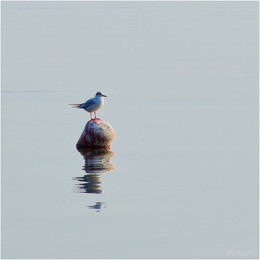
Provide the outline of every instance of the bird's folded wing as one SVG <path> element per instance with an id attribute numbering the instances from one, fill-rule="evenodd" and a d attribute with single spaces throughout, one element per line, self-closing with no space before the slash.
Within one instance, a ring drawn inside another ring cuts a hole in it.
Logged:
<path id="1" fill-rule="evenodd" d="M 85 108 L 86 108 L 95 104 L 95 101 L 92 99 L 89 100 L 82 104 L 81 105 L 80 107 Z"/>
<path id="2" fill-rule="evenodd" d="M 95 101 L 92 99 L 89 100 L 84 103 L 80 104 L 68 104 L 73 106 L 73 107 L 86 109 L 87 108 L 95 104 Z"/>

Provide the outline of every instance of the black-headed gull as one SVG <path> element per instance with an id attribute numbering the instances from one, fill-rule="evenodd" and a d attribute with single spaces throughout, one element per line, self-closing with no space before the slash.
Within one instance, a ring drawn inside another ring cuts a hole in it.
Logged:
<path id="1" fill-rule="evenodd" d="M 104 97 L 108 97 L 107 96 L 102 94 L 101 92 L 97 92 L 94 98 L 92 98 L 88 100 L 84 103 L 80 104 L 69 104 L 71 105 L 75 106 L 74 107 L 83 109 L 89 112 L 90 114 L 90 119 L 92 119 L 92 113 L 93 111 L 96 119 L 96 111 L 102 108 L 104 104 Z"/>

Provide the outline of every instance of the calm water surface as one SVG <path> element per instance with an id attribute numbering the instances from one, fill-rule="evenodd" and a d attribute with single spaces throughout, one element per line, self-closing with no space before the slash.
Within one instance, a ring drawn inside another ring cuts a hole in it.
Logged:
<path id="1" fill-rule="evenodd" d="M 248 258 L 258 258 L 258 2 L 28 2 L 2 2 L 2 258 Z M 99 90 L 108 96 L 104 108 L 96 114 L 114 127 L 116 135 L 111 147 L 111 153 L 105 154 L 107 171 L 94 176 L 86 172 L 86 154 L 76 151 L 76 143 L 90 114 L 71 108 L 68 104 L 82 102 L 93 96 Z"/>

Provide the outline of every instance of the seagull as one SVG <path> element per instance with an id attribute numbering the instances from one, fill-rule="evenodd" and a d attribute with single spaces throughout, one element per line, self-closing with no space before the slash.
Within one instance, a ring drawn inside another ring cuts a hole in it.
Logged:
<path id="1" fill-rule="evenodd" d="M 104 98 L 102 97 L 107 97 L 107 96 L 102 94 L 101 92 L 97 92 L 94 98 L 92 98 L 88 100 L 84 103 L 80 104 L 68 104 L 74 106 L 76 108 L 80 108 L 85 110 L 89 112 L 90 114 L 90 119 L 96 119 L 96 111 L 101 108 L 103 107 L 104 103 Z M 94 112 L 95 118 L 92 118 L 92 112 Z"/>

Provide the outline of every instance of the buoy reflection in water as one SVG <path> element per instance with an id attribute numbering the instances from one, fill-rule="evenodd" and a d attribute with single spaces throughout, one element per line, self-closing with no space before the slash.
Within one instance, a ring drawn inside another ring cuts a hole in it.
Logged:
<path id="1" fill-rule="evenodd" d="M 78 150 L 83 157 L 85 161 L 85 166 L 84 164 L 83 169 L 86 174 L 81 177 L 73 178 L 81 183 L 77 184 L 77 192 L 82 193 L 102 194 L 104 191 L 101 186 L 102 183 L 101 178 L 101 174 L 107 172 L 112 171 L 115 167 L 110 161 L 114 154 L 110 149 L 104 148 L 82 148 Z M 91 209 L 96 209 L 100 210 L 100 209 L 105 207 L 105 202 L 96 202 L 96 204 L 92 206 L 87 207 Z"/>

